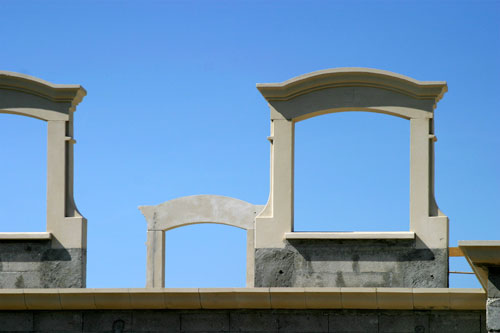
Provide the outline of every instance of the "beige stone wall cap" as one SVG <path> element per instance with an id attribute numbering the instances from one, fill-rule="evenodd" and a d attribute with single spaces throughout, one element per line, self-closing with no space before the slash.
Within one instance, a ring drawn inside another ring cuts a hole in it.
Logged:
<path id="1" fill-rule="evenodd" d="M 52 235 L 50 232 L 0 232 L 0 240 L 6 240 L 10 239 L 21 240 L 25 239 L 28 240 L 46 240 L 51 239 Z"/>
<path id="2" fill-rule="evenodd" d="M 215 288 L 161 289 L 157 288 L 131 289 L 69 289 L 0 289 L 0 310 L 44 310 L 126 309 L 318 309 L 405 309 L 409 310 L 422 309 L 451 310 L 485 310 L 486 294 L 482 289 L 413 288 Z"/>
<path id="3" fill-rule="evenodd" d="M 290 79 L 280 83 L 261 83 L 257 84 L 257 88 L 268 101 L 277 100 L 288 100 L 300 95 L 316 90 L 336 86 L 340 87 L 345 86 L 369 86 L 389 89 L 399 91 L 417 98 L 434 99 L 436 104 L 439 101 L 447 90 L 447 83 L 443 81 L 419 81 L 403 75 L 384 70 L 368 68 L 350 67 L 343 68 L 335 68 L 317 71 L 301 75 Z"/>
<path id="4" fill-rule="evenodd" d="M 415 233 L 410 231 L 408 232 L 289 232 L 285 233 L 285 239 L 415 239 Z"/>

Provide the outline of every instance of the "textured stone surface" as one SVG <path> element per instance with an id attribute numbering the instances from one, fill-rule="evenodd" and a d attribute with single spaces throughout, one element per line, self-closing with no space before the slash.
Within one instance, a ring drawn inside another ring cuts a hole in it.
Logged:
<path id="1" fill-rule="evenodd" d="M 356 310 L 189 310 L 130 310 L 124 311 L 102 310 L 100 311 L 0 311 L 0 332 L 32 332 L 36 333 L 49 332 L 156 332 L 269 332 L 340 332 L 344 333 L 365 332 L 403 333 L 408 332 L 425 333 L 434 332 L 477 333 L 485 331 L 480 322 L 485 311 L 404 311 Z"/>
<path id="2" fill-rule="evenodd" d="M 77 311 L 39 311 L 34 313 L 33 317 L 34 329 L 36 331 L 62 331 L 64 332 L 81 330 L 83 322 L 83 316 L 81 312 Z"/>
<path id="3" fill-rule="evenodd" d="M 30 331 L 34 329 L 33 322 L 33 313 L 29 311 L 0 311 L 0 332 L 4 332 L 15 331 L 25 332 Z"/>
<path id="4" fill-rule="evenodd" d="M 488 267 L 488 278 L 487 291 L 488 297 L 499 298 L 500 298 L 500 267 Z"/>
<path id="5" fill-rule="evenodd" d="M 85 286 L 86 249 L 51 249 L 51 240 L 30 241 L 6 240 L 0 242 L 0 288 L 81 288 Z"/>
<path id="6" fill-rule="evenodd" d="M 255 255 L 255 287 L 410 287 L 414 288 L 431 287 L 448 287 L 448 258 L 446 249 L 416 249 L 414 240 L 290 240 L 285 248 L 257 248 Z"/>
<path id="7" fill-rule="evenodd" d="M 229 320 L 230 316 L 228 312 L 222 311 L 207 311 L 205 312 L 198 312 L 181 314 L 181 330 L 184 332 L 228 332 L 230 327 Z"/>
<path id="8" fill-rule="evenodd" d="M 477 332 L 481 331 L 481 317 L 476 314 L 478 313 L 463 313 L 459 316 L 454 315 L 454 311 L 436 311 L 431 313 L 429 317 L 429 328 L 430 332 L 450 333 L 457 332 Z M 454 320 L 450 320 L 451 317 Z"/>
<path id="9" fill-rule="evenodd" d="M 84 320 L 82 332 L 112 332 L 116 329 L 117 332 L 130 331 L 132 324 L 132 311 L 117 311 L 111 310 L 109 311 L 82 311 Z"/>
<path id="10" fill-rule="evenodd" d="M 279 320 L 278 315 L 276 312 L 268 310 L 256 310 L 254 311 L 231 311 L 230 316 L 230 330 L 233 332 L 278 332 L 279 328 Z"/>
<path id="11" fill-rule="evenodd" d="M 489 298 L 488 297 L 486 310 L 487 314 L 487 318 L 486 320 L 488 332 L 500 332 L 500 298 Z"/>

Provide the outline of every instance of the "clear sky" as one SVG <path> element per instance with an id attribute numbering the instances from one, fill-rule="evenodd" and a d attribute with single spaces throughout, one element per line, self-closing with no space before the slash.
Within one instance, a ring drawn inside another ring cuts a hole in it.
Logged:
<path id="1" fill-rule="evenodd" d="M 28 74 L 55 83 L 81 83 L 89 93 L 75 113 L 75 199 L 81 213 L 88 219 L 88 287 L 141 287 L 145 286 L 146 222 L 137 207 L 195 194 L 218 194 L 238 198 L 256 204 L 266 204 L 269 191 L 269 109 L 254 84 L 281 81 L 312 71 L 337 67 L 369 67 L 397 72 L 419 80 L 448 81 L 449 91 L 436 108 L 436 199 L 442 211 L 450 217 L 450 246 L 456 246 L 459 240 L 500 239 L 500 1 L 110 1 L 5 1 L 0 1 L 0 69 Z M 409 121 L 379 114 L 352 112 L 318 117 L 296 124 L 296 230 L 315 231 L 408 231 L 409 151 Z M 0 231 L 45 231 L 46 165 L 46 124 L 36 119 L 0 114 Z M 197 225 L 166 232 L 166 287 L 245 286 L 245 231 L 219 225 Z M 451 287 L 480 287 L 474 277 L 451 275 Z M 463 259 L 452 259 L 451 270 L 471 270 Z"/>

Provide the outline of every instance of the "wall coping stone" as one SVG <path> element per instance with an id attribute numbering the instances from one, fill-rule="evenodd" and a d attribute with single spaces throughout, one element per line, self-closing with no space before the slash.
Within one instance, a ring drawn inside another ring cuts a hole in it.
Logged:
<path id="1" fill-rule="evenodd" d="M 84 289 L 71 288 L 59 289 L 0 289 L 0 310 L 85 310 L 118 309 L 368 309 L 443 310 L 486 310 L 486 294 L 483 289 L 447 288 L 317 288 L 148 288 Z"/>
<path id="2" fill-rule="evenodd" d="M 52 234 L 49 232 L 0 232 L 0 240 L 48 240 L 52 238 Z"/>
<path id="3" fill-rule="evenodd" d="M 289 232 L 285 233 L 285 239 L 415 239 L 415 233 L 410 231 L 405 232 Z"/>

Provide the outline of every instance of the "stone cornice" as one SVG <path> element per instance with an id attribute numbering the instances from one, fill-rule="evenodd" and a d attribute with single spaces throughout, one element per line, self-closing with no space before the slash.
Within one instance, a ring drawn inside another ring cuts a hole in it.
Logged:
<path id="1" fill-rule="evenodd" d="M 292 99 L 298 96 L 318 90 L 336 87 L 375 87 L 399 92 L 416 99 L 429 99 L 434 100 L 434 104 L 437 104 L 447 90 L 447 84 L 443 81 L 419 81 L 409 77 L 388 71 L 368 68 L 347 67 L 345 68 L 336 68 L 318 71 L 298 76 L 280 83 L 265 83 L 257 84 L 257 88 L 268 101 L 283 101 Z"/>
<path id="2" fill-rule="evenodd" d="M 32 76 L 8 71 L 0 71 L 0 89 L 5 89 L 19 91 L 33 95 L 39 96 L 45 99 L 55 102 L 66 102 L 71 103 L 71 109 L 74 110 L 86 94 L 86 90 L 80 85 L 59 84 L 54 84 Z"/>

